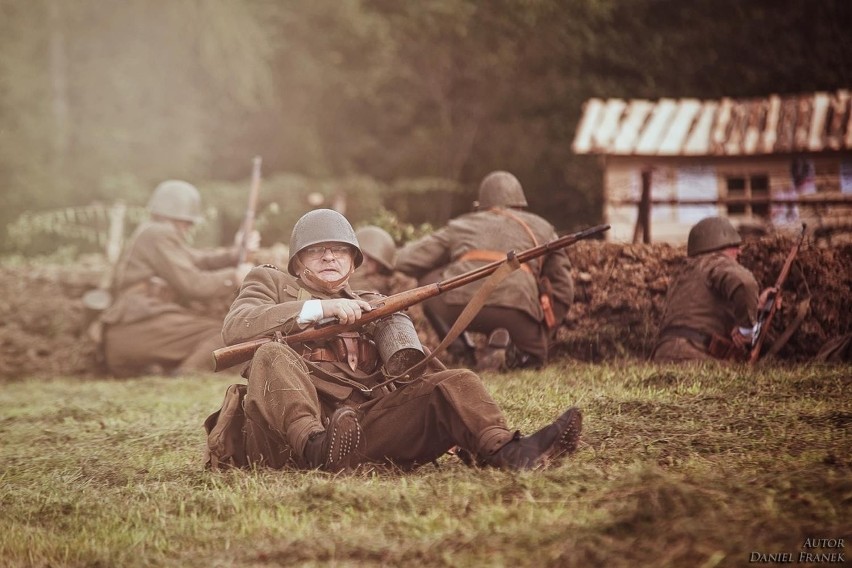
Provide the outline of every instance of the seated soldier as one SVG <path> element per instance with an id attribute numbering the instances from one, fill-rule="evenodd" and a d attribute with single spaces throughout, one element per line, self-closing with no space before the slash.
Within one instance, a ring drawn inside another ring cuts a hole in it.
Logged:
<path id="1" fill-rule="evenodd" d="M 147 204 L 151 219 L 139 225 L 117 264 L 111 289 L 116 301 L 99 317 L 103 327 L 103 350 L 107 367 L 115 376 L 129 376 L 152 373 L 187 373 L 213 370 L 211 351 L 224 346 L 221 336 L 222 319 L 192 307 L 194 303 L 230 302 L 251 265 L 247 263 L 237 266 L 238 247 L 221 250 L 202 250 L 191 248 L 186 241 L 187 232 L 201 217 L 201 201 L 198 189 L 185 181 L 169 180 L 158 185 Z M 248 245 L 251 250 L 257 250 L 260 235 L 253 231 Z"/>
<path id="2" fill-rule="evenodd" d="M 248 381 L 243 401 L 226 401 L 222 411 L 207 419 L 210 464 L 261 465 L 343 471 L 365 462 L 395 465 L 406 470 L 431 462 L 456 447 L 477 464 L 513 470 L 540 468 L 576 450 L 581 430 L 581 413 L 575 408 L 568 409 L 552 423 L 526 438 L 509 428 L 501 410 L 476 374 L 466 369 L 447 369 L 433 359 L 428 361 L 410 319 L 401 312 L 357 327 L 358 321 L 382 295 L 369 292 L 354 293 L 348 281 L 364 257 L 349 221 L 334 210 L 320 209 L 305 214 L 294 226 L 290 243 L 291 256 L 286 272 L 265 265 L 251 270 L 225 320 L 223 335 L 227 344 L 232 345 L 276 333 L 293 335 L 325 318 L 336 318 L 339 323 L 356 327 L 321 341 L 290 344 L 274 340 L 259 346 L 246 373 Z M 247 434 L 242 455 L 225 455 L 222 444 L 231 408 L 244 411 L 245 423 L 236 430 Z M 410 371 L 409 362 L 420 361 L 421 370 Z"/>
<path id="3" fill-rule="evenodd" d="M 698 222 L 689 232 L 686 262 L 669 287 L 658 340 L 650 358 L 656 361 L 685 361 L 719 359 L 744 359 L 754 337 L 758 308 L 775 289 L 769 287 L 758 297 L 758 284 L 751 272 L 737 262 L 742 239 L 729 220 L 721 217 L 709 217 Z"/>

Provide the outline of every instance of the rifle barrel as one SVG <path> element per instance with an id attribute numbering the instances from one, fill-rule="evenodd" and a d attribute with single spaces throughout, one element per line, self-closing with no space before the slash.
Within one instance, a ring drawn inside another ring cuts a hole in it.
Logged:
<path id="1" fill-rule="evenodd" d="M 435 283 L 422 286 L 383 298 L 373 306 L 374 310 L 364 313 L 356 322 L 349 324 L 334 323 L 337 318 L 324 318 L 312 327 L 300 332 L 282 338 L 287 343 L 299 343 L 331 337 L 343 332 L 359 328 L 368 323 L 404 309 L 445 292 L 473 282 L 494 273 L 506 260 L 497 260 L 457 276 Z M 551 251 L 566 247 L 576 242 L 607 231 L 611 225 L 604 224 L 565 236 L 521 252 L 516 255 L 513 251 L 507 252 L 507 259 L 515 255 L 520 264 L 542 256 Z M 273 340 L 271 337 L 257 339 L 218 349 L 213 352 L 214 360 L 214 370 L 217 371 L 249 360 L 260 346 Z"/>

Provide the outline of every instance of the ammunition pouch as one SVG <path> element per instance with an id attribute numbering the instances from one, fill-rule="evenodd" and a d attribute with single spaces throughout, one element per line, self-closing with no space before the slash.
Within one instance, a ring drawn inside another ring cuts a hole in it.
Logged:
<path id="1" fill-rule="evenodd" d="M 542 276 L 539 280 L 538 284 L 539 290 L 539 300 L 544 316 L 544 320 L 549 331 L 556 327 L 557 323 L 555 314 L 553 308 L 553 290 L 551 282 L 547 276 Z"/>

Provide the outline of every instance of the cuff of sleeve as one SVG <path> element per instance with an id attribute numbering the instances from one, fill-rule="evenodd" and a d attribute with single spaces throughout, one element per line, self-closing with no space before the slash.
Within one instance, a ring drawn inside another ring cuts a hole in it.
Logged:
<path id="1" fill-rule="evenodd" d="M 299 315 L 297 318 L 297 323 L 304 324 L 318 321 L 322 318 L 323 312 L 321 300 L 313 299 L 305 301 L 305 302 Z"/>

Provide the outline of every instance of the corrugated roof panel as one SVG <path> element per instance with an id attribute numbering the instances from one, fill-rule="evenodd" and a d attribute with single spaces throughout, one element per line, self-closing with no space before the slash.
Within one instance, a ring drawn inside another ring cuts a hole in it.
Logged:
<path id="1" fill-rule="evenodd" d="M 759 149 L 761 133 L 765 123 L 768 110 L 768 102 L 764 100 L 756 100 L 748 104 L 748 114 L 742 148 L 744 154 L 753 154 L 757 153 Z"/>
<path id="2" fill-rule="evenodd" d="M 810 97 L 806 98 L 803 97 L 797 100 L 797 111 L 796 124 L 794 138 L 794 146 L 796 151 L 803 151 L 808 149 L 808 137 L 810 129 L 810 124 L 813 112 L 813 105 Z"/>
<path id="3" fill-rule="evenodd" d="M 761 150 L 765 153 L 771 153 L 777 140 L 777 129 L 780 115 L 781 101 L 780 97 L 776 95 L 772 95 L 769 99 L 769 105 L 762 137 L 762 145 Z"/>
<path id="4" fill-rule="evenodd" d="M 582 117 L 574 140 L 573 147 L 574 152 L 580 154 L 587 153 L 593 150 L 592 143 L 592 135 L 596 128 L 600 120 L 604 105 L 600 99 L 593 98 L 588 100 L 584 105 Z"/>
<path id="5" fill-rule="evenodd" d="M 825 93 L 815 93 L 813 103 L 813 116 L 810 125 L 808 137 L 808 146 L 810 150 L 817 151 L 823 148 L 823 138 L 829 106 L 829 96 Z"/>
<path id="6" fill-rule="evenodd" d="M 724 99 L 709 101 L 699 101 L 695 99 L 661 99 L 657 101 L 611 99 L 607 100 L 591 99 L 586 103 L 573 145 L 574 152 L 628 155 L 743 155 L 852 149 L 852 90 L 842 89 L 837 91 L 784 96 L 774 95 L 758 99 Z"/>
<path id="7" fill-rule="evenodd" d="M 672 99 L 661 99 L 657 104 L 641 135 L 636 147 L 636 153 L 645 155 L 656 154 L 673 116 L 677 108 L 676 102 Z"/>
<path id="8" fill-rule="evenodd" d="M 848 149 L 852 149 L 852 100 L 847 100 L 845 107 L 846 108 L 845 133 L 844 147 Z"/>
<path id="9" fill-rule="evenodd" d="M 730 122 L 726 139 L 723 145 L 724 153 L 730 155 L 738 155 L 744 153 L 743 148 L 743 144 L 745 136 L 745 132 L 748 120 L 749 108 L 748 103 L 736 101 L 732 101 Z"/>
<path id="10" fill-rule="evenodd" d="M 844 127 L 846 126 L 846 118 L 849 112 L 849 92 L 845 90 L 841 90 L 830 97 L 829 112 L 830 117 L 827 122 L 826 133 L 826 147 L 830 149 L 836 150 L 840 149 L 843 142 Z"/>
<path id="11" fill-rule="evenodd" d="M 782 98 L 780 110 L 776 141 L 773 150 L 781 153 L 793 151 L 794 147 L 795 125 L 798 105 L 796 99 L 787 97 L 788 98 Z"/>
<path id="12" fill-rule="evenodd" d="M 710 145 L 710 154 L 724 154 L 724 144 L 727 139 L 728 131 L 730 124 L 732 109 L 732 100 L 724 97 L 721 101 L 714 126 L 711 132 Z"/>
<path id="13" fill-rule="evenodd" d="M 644 100 L 632 100 L 628 106 L 619 133 L 616 137 L 612 146 L 612 150 L 614 154 L 632 154 L 638 140 L 640 128 L 643 126 L 654 105 L 650 101 Z"/>
<path id="14" fill-rule="evenodd" d="M 621 116 L 626 106 L 626 102 L 620 99 L 611 99 L 606 101 L 602 119 L 599 123 L 597 130 L 593 134 L 592 138 L 594 147 L 605 148 L 611 148 L 611 144 L 616 135 Z"/>
<path id="15" fill-rule="evenodd" d="M 658 149 L 658 154 L 665 155 L 679 155 L 683 153 L 683 147 L 693 123 L 701 108 L 700 100 L 692 99 L 682 99 L 677 106 L 676 111 L 672 119 L 668 129 Z"/>
<path id="16" fill-rule="evenodd" d="M 714 123 L 718 105 L 715 101 L 708 101 L 701 105 L 700 113 L 690 134 L 684 146 L 684 154 L 689 155 L 706 155 L 709 151 L 710 132 Z"/>

